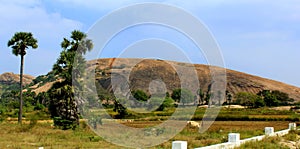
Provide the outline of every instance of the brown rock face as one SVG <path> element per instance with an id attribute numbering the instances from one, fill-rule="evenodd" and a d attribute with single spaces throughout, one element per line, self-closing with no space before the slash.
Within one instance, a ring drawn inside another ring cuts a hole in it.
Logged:
<path id="1" fill-rule="evenodd" d="M 20 81 L 20 77 L 19 74 L 15 74 L 11 72 L 6 72 L 8 73 L 4 73 L 0 75 L 0 84 L 10 85 L 16 83 L 18 83 Z M 27 75 L 23 75 L 23 84 L 26 85 L 30 84 L 34 78 L 33 76 Z"/>
<path id="2" fill-rule="evenodd" d="M 105 89 L 112 91 L 115 84 L 120 85 L 124 82 L 124 78 L 128 83 L 131 90 L 141 89 L 149 93 L 149 85 L 155 80 L 163 82 L 167 91 L 170 92 L 174 89 L 179 88 L 183 85 L 197 90 L 199 87 L 205 91 L 212 82 L 211 70 L 215 71 L 214 75 L 222 75 L 226 74 L 226 81 L 222 83 L 226 85 L 226 90 L 227 90 L 234 95 L 239 92 L 244 92 L 257 93 L 262 90 L 278 90 L 287 93 L 290 97 L 295 99 L 295 101 L 300 101 L 300 88 L 276 81 L 244 73 L 223 68 L 209 66 L 205 65 L 197 64 L 194 65 L 169 61 L 142 59 L 121 59 L 110 58 L 104 59 L 93 60 L 88 62 L 88 67 L 91 71 L 95 71 L 95 77 L 98 83 Z M 191 75 L 191 79 L 189 77 L 181 78 L 179 73 L 175 70 L 181 69 L 182 65 L 182 71 L 188 74 L 187 76 Z M 188 86 L 194 84 L 192 77 L 195 73 L 200 86 Z M 196 73 L 189 70 L 191 69 L 184 70 L 185 67 L 193 67 Z M 184 79 L 185 84 L 181 84 L 181 79 Z"/>

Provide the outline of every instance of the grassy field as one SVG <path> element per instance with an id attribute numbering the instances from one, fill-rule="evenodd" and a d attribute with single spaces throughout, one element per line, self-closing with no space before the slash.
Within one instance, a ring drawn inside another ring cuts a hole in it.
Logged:
<path id="1" fill-rule="evenodd" d="M 34 124 L 24 124 L 20 126 L 16 124 L 12 124 L 11 122 L 2 122 L 0 126 L 0 144 L 0 148 L 20 148 L 24 149 L 31 148 L 36 148 L 42 146 L 47 149 L 68 148 L 124 148 L 119 146 L 116 146 L 106 141 L 99 137 L 90 130 L 89 127 L 81 123 L 80 127 L 76 130 L 62 130 L 51 127 L 51 123 L 47 122 Z M 160 145 L 152 148 L 171 148 L 171 142 L 174 140 L 184 140 L 189 142 L 189 148 L 204 146 L 215 144 L 227 141 L 227 134 L 230 132 L 239 132 L 242 139 L 263 134 L 264 127 L 270 126 L 274 126 L 276 131 L 287 128 L 289 122 L 283 122 L 279 121 L 273 122 L 262 122 L 240 121 L 216 121 L 205 133 L 199 134 L 196 129 L 188 128 L 183 129 L 180 133 L 170 140 Z M 149 121 L 140 121 L 136 122 L 132 122 L 122 123 L 125 125 L 133 127 L 147 127 L 153 125 L 155 125 L 159 122 Z"/>
<path id="2" fill-rule="evenodd" d="M 26 113 L 25 115 L 27 119 L 22 126 L 16 124 L 16 119 L 6 120 L 0 122 L 0 148 L 11 148 L 22 149 L 35 148 L 43 146 L 45 149 L 70 148 L 72 149 L 77 148 L 124 148 L 113 144 L 106 141 L 102 138 L 98 136 L 83 122 L 81 122 L 80 127 L 75 130 L 61 130 L 52 126 L 52 120 L 46 119 L 47 115 L 43 112 L 34 112 L 32 113 Z M 179 140 L 188 141 L 188 148 L 192 148 L 210 145 L 228 141 L 227 135 L 232 132 L 241 134 L 241 139 L 243 139 L 264 134 L 264 127 L 274 127 L 275 131 L 287 129 L 290 122 L 290 120 L 298 122 L 299 115 L 290 111 L 279 111 L 262 108 L 263 109 L 229 109 L 225 108 L 220 111 L 217 119 L 207 131 L 203 133 L 198 133 L 198 129 L 192 128 L 185 128 L 178 134 L 172 138 L 170 140 L 152 148 L 154 149 L 165 148 L 171 148 L 172 141 Z M 146 128 L 161 123 L 172 115 L 174 109 L 168 109 L 165 111 L 159 111 L 143 114 L 131 114 L 129 118 L 136 119 L 132 122 L 119 122 L 124 125 L 136 128 Z M 277 138 L 268 138 L 264 142 L 246 144 L 240 148 L 261 148 L 257 146 L 266 146 L 278 148 L 283 147 L 282 145 L 274 143 Z M 205 108 L 198 108 L 195 113 L 193 120 L 200 122 L 205 112 Z M 112 115 L 117 114 L 108 109 L 108 112 Z"/>

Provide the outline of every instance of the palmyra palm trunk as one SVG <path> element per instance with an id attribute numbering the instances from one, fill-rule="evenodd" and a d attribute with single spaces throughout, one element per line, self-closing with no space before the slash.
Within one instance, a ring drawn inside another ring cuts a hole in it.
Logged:
<path id="1" fill-rule="evenodd" d="M 18 122 L 20 124 L 22 124 L 22 118 L 23 102 L 23 73 L 24 59 L 24 55 L 21 55 L 21 59 L 20 74 L 20 99 L 19 103 L 20 103 L 19 109 Z"/>

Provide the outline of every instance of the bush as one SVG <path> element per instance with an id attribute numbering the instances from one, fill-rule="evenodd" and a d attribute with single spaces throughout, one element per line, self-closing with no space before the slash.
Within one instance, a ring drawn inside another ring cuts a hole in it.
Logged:
<path id="1" fill-rule="evenodd" d="M 98 142 L 103 139 L 99 136 L 90 136 L 89 138 L 91 142 Z"/>
<path id="2" fill-rule="evenodd" d="M 174 107 L 174 103 L 173 99 L 169 98 L 166 98 L 160 106 L 158 107 L 157 111 L 163 111 L 167 108 Z"/>
<path id="3" fill-rule="evenodd" d="M 37 103 L 35 107 L 34 106 L 34 110 L 41 110 L 45 109 L 45 106 L 41 104 Z"/>
<path id="4" fill-rule="evenodd" d="M 77 123 L 74 119 L 74 121 L 70 120 L 66 120 L 61 118 L 62 117 L 54 117 L 53 119 L 54 123 L 54 127 L 55 126 L 63 130 L 73 129 L 73 130 L 77 128 Z"/>
<path id="5" fill-rule="evenodd" d="M 140 90 L 135 90 L 137 91 L 133 91 L 132 94 L 135 99 L 139 101 L 146 101 L 150 98 L 149 97 L 144 91 Z"/>
<path id="6" fill-rule="evenodd" d="M 193 93 L 189 90 L 185 89 L 180 89 L 180 88 L 178 89 L 174 89 L 171 96 L 173 100 L 174 99 L 176 102 L 180 102 L 184 104 L 190 103 L 194 101 L 194 97 Z"/>

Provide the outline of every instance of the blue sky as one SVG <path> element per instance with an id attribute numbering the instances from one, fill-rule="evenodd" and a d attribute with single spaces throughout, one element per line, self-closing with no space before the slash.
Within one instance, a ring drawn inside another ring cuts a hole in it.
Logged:
<path id="1" fill-rule="evenodd" d="M 61 50 L 60 43 L 64 37 L 69 37 L 71 31 L 77 29 L 86 32 L 100 19 L 116 9 L 137 3 L 148 2 L 155 2 L 173 5 L 182 8 L 201 20 L 212 33 L 219 45 L 227 68 L 291 84 L 300 87 L 300 65 L 300 49 L 300 2 L 297 0 L 281 0 L 275 1 L 267 0 L 263 1 L 259 0 L 246 0 L 242 1 L 228 0 L 216 0 L 212 1 L 206 0 L 191 0 L 187 1 L 177 0 L 125 0 L 121 1 L 103 0 L 29 0 L 25 1 L 19 0 L 0 0 L 0 18 L 1 22 L 0 33 L 0 73 L 7 72 L 19 73 L 19 58 L 11 54 L 11 49 L 6 46 L 8 41 L 16 31 L 28 31 L 32 32 L 39 42 L 39 48 L 36 50 L 29 49 L 28 53 L 25 58 L 25 74 L 38 75 L 45 74 L 50 71 L 58 56 Z M 167 41 L 172 41 L 179 44 L 178 46 L 182 48 L 186 48 L 186 53 L 190 53 L 187 49 L 194 49 L 193 45 L 181 44 L 174 39 L 165 35 L 169 34 L 176 35 L 174 31 L 161 27 L 144 25 L 146 26 L 139 26 L 133 29 L 129 29 L 121 33 L 119 37 L 116 36 L 114 44 L 108 45 L 106 53 L 104 52 L 103 57 L 110 56 L 118 56 L 118 48 L 122 48 L 130 46 L 131 39 L 135 38 L 140 40 L 144 38 L 162 38 Z M 206 63 L 205 59 L 200 59 L 193 62 Z M 185 41 L 179 35 L 177 41 Z M 125 37 L 127 42 L 118 43 Z M 129 36 L 137 32 L 140 36 Z M 165 33 L 160 33 L 161 29 Z"/>

